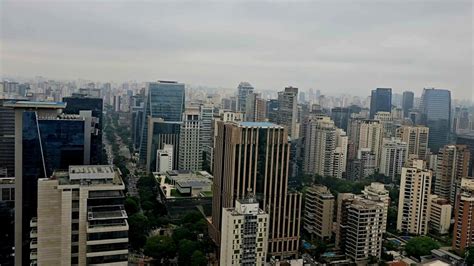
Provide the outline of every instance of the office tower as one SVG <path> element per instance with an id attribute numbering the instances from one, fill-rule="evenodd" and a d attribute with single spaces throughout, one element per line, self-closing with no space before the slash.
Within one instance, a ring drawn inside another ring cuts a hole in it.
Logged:
<path id="1" fill-rule="evenodd" d="M 125 186 L 118 171 L 111 166 L 98 165 L 96 166 L 71 166 L 65 171 L 55 171 L 50 178 L 43 178 L 38 180 L 38 217 L 32 221 L 32 240 L 31 244 L 34 249 L 31 254 L 36 258 L 36 265 L 95 265 L 99 264 L 128 265 L 128 231 L 127 214 L 123 204 L 125 196 L 124 192 Z"/>
<path id="2" fill-rule="evenodd" d="M 309 119 L 306 129 L 304 148 L 305 153 L 303 165 L 303 169 L 306 174 L 317 174 L 323 176 L 333 176 L 333 161 L 334 151 L 336 147 L 336 128 L 333 121 L 329 117 L 323 116 L 315 116 Z"/>
<path id="3" fill-rule="evenodd" d="M 323 240 L 331 239 L 332 231 L 333 217 L 335 202 L 335 197 L 329 190 L 327 187 L 320 185 L 316 185 L 311 187 L 306 191 L 303 222 L 303 228 L 310 234 L 312 239 Z"/>
<path id="4" fill-rule="evenodd" d="M 277 123 L 287 128 L 289 136 L 294 139 L 298 139 L 297 124 L 297 117 L 298 113 L 297 102 L 298 88 L 290 87 L 286 87 L 284 91 L 278 92 L 278 110 Z"/>
<path id="5" fill-rule="evenodd" d="M 381 254 L 384 229 L 383 227 L 386 223 L 384 213 L 384 204 L 380 202 L 371 200 L 349 193 L 339 193 L 337 199 L 338 200 L 337 209 L 336 245 L 339 249 L 344 251 L 347 256 L 352 259 L 358 264 L 365 264 L 371 256 L 379 258 Z"/>
<path id="6" fill-rule="evenodd" d="M 121 111 L 122 101 L 122 96 L 120 95 L 113 95 L 113 107 L 115 112 L 119 112 Z"/>
<path id="7" fill-rule="evenodd" d="M 0 177 L 12 177 L 16 175 L 14 170 L 15 166 L 15 136 L 14 132 L 15 122 L 14 110 L 10 108 L 2 106 L 10 100 L 0 99 Z"/>
<path id="8" fill-rule="evenodd" d="M 165 144 L 173 145 L 173 169 L 178 169 L 178 165 L 180 146 L 180 133 L 182 122 L 167 122 L 160 118 L 153 118 L 149 117 L 147 120 L 148 124 L 145 128 L 149 131 L 144 135 L 148 137 L 142 146 L 139 159 L 141 164 L 144 165 L 146 171 L 149 173 L 153 171 L 156 164 L 156 158 L 157 150 L 162 150 Z"/>
<path id="9" fill-rule="evenodd" d="M 179 151 L 178 170 L 187 170 L 196 171 L 201 170 L 202 164 L 202 156 L 200 142 L 200 133 L 201 127 L 200 112 L 199 107 L 187 107 L 183 115 L 183 120 L 181 126 L 179 138 Z"/>
<path id="10" fill-rule="evenodd" d="M 174 170 L 173 167 L 174 163 L 173 162 L 173 146 L 168 144 L 164 144 L 163 149 L 161 149 L 157 150 L 156 167 L 155 171 L 158 172 L 164 172 L 172 170 Z"/>
<path id="11" fill-rule="evenodd" d="M 470 155 L 469 170 L 469 175 L 474 177 L 474 131 L 473 133 L 467 134 L 457 135 L 456 144 L 461 145 L 466 145 L 468 148 L 470 152 L 471 157 Z"/>
<path id="12" fill-rule="evenodd" d="M 237 92 L 237 110 L 235 111 L 245 112 L 246 110 L 246 103 L 248 95 L 252 94 L 254 92 L 254 88 L 250 83 L 246 82 L 242 82 L 238 85 Z"/>
<path id="13" fill-rule="evenodd" d="M 430 203 L 429 196 L 430 196 L 432 177 L 432 172 L 426 169 L 424 161 L 420 160 L 413 161 L 413 167 L 403 167 L 402 171 L 400 187 L 398 211 L 397 224 L 397 231 L 419 235 L 423 235 L 427 234 L 428 230 L 429 207 Z"/>
<path id="14" fill-rule="evenodd" d="M 247 96 L 246 108 L 245 113 L 245 121 L 254 122 L 262 122 L 266 120 L 266 102 L 265 100 L 261 98 L 261 94 L 259 93 L 252 93 Z"/>
<path id="15" fill-rule="evenodd" d="M 461 179 L 468 176 L 468 171 L 470 156 L 470 151 L 466 145 L 445 145 L 440 151 L 438 155 L 435 184 L 435 194 L 443 198 L 450 200 L 450 202 L 454 207 L 457 192 L 457 188 Z"/>
<path id="16" fill-rule="evenodd" d="M 141 129 L 140 152 L 140 162 L 143 166 L 145 162 L 144 158 L 148 157 L 150 153 L 155 154 L 156 149 L 153 152 L 147 149 L 148 147 L 147 143 L 149 139 L 148 135 L 149 131 L 148 125 L 153 124 L 151 120 L 155 120 L 159 118 L 166 122 L 178 122 L 182 121 L 182 114 L 184 110 L 185 96 L 185 88 L 184 84 L 173 81 L 159 81 L 157 82 L 152 82 L 147 84 L 147 92 L 144 115 L 142 128 Z M 146 164 L 147 171 L 149 170 L 150 164 Z M 176 150 L 179 146 L 175 146 L 175 157 L 177 153 Z M 176 159 L 174 163 L 178 163 Z"/>
<path id="17" fill-rule="evenodd" d="M 3 105 L 7 107 L 14 108 L 15 112 L 15 239 L 15 265 L 22 265 L 28 263 L 30 259 L 30 220 L 37 215 L 37 179 L 49 177 L 55 169 L 64 169 L 73 164 L 84 164 L 90 156 L 91 111 L 80 111 L 83 116 L 77 115 L 65 115 L 60 113 L 65 107 L 65 103 L 55 102 L 36 102 L 19 101 Z"/>
<path id="18" fill-rule="evenodd" d="M 387 218 L 388 214 L 388 210 L 390 203 L 389 191 L 385 188 L 384 184 L 376 182 L 372 182 L 370 185 L 366 186 L 362 192 L 362 197 L 371 201 L 383 203 L 384 209 L 383 216 L 384 214 L 383 222 L 384 224 L 382 225 L 383 233 L 385 233 L 386 229 Z"/>
<path id="19" fill-rule="evenodd" d="M 406 143 L 408 147 L 407 152 L 407 160 L 411 158 L 425 160 L 427 159 L 428 151 L 429 128 L 422 126 L 402 126 L 396 130 L 396 137 L 402 139 L 400 140 Z"/>
<path id="20" fill-rule="evenodd" d="M 259 208 L 259 204 L 253 197 L 236 200 L 234 208 L 224 208 L 222 212 L 222 225 L 220 253 L 220 265 L 262 265 L 265 263 L 268 246 L 268 235 L 269 215 Z"/>
<path id="21" fill-rule="evenodd" d="M 346 171 L 347 166 L 348 148 L 349 139 L 346 133 L 343 129 L 337 128 L 335 132 L 336 134 L 336 145 L 335 154 L 337 154 L 338 159 L 340 163 L 341 164 L 338 164 L 334 163 L 333 168 L 335 173 L 336 169 L 339 173 L 345 173 Z M 342 177 L 342 176 L 338 174 L 333 175 L 337 177 Z"/>
<path id="22" fill-rule="evenodd" d="M 376 113 L 381 111 L 384 112 L 391 112 L 392 106 L 392 89 L 390 88 L 377 88 L 377 89 L 371 91 L 370 113 L 370 118 L 373 119 Z"/>
<path id="23" fill-rule="evenodd" d="M 103 102 L 102 98 L 94 98 L 90 96 L 83 94 L 74 94 L 70 97 L 64 97 L 63 100 L 66 104 L 66 107 L 63 112 L 67 114 L 78 114 L 82 111 L 88 110 L 92 112 L 92 116 L 95 121 L 95 128 L 93 129 L 96 133 L 91 140 L 91 156 L 90 160 L 87 164 L 103 164 L 102 152 L 103 146 L 102 140 L 103 134 Z"/>
<path id="24" fill-rule="evenodd" d="M 463 178 L 461 184 L 462 182 L 461 192 L 457 195 L 456 200 L 456 204 L 454 210 L 454 224 L 452 248 L 460 253 L 464 252 L 466 248 L 471 247 L 474 243 L 474 224 L 470 218 L 474 216 L 474 182 L 471 181 L 473 179 Z"/>
<path id="25" fill-rule="evenodd" d="M 430 130 L 428 145 L 432 152 L 436 152 L 449 142 L 449 138 L 451 115 L 451 94 L 449 90 L 435 89 L 424 89 L 422 95 L 420 108 L 422 113 L 422 121 Z"/>
<path id="26" fill-rule="evenodd" d="M 454 117 L 452 131 L 457 134 L 469 133 L 470 129 L 470 124 L 469 126 L 470 121 L 469 116 L 469 108 L 465 107 L 456 107 L 455 110 L 453 117 Z"/>
<path id="27" fill-rule="evenodd" d="M 219 238 L 222 227 L 222 208 L 229 208 L 233 207 L 235 200 L 247 196 L 249 189 L 254 193 L 259 203 L 260 208 L 269 214 L 269 238 L 268 255 L 281 258 L 293 256 L 298 253 L 301 210 L 301 193 L 288 193 L 288 171 L 290 146 L 288 142 L 287 128 L 267 122 L 229 122 L 217 121 L 217 133 L 215 141 L 215 149 L 212 217 L 210 232 L 212 238 L 219 246 L 221 242 Z"/>
<path id="28" fill-rule="evenodd" d="M 331 118 L 334 122 L 336 126 L 337 127 L 342 129 L 345 131 L 349 130 L 348 129 L 349 120 L 350 116 L 350 110 L 349 108 L 341 107 L 336 107 L 331 109 Z"/>
<path id="29" fill-rule="evenodd" d="M 407 150 L 407 144 L 399 139 L 397 138 L 392 138 L 390 139 L 383 139 L 381 158 L 380 162 L 379 173 L 383 174 L 389 177 L 393 180 L 401 174 L 401 170 L 405 163 Z"/>
<path id="30" fill-rule="evenodd" d="M 403 94 L 402 106 L 403 112 L 403 117 L 406 118 L 408 117 L 410 111 L 414 106 L 414 93 L 410 91 L 404 91 Z"/>
<path id="31" fill-rule="evenodd" d="M 452 207 L 447 199 L 441 198 L 436 195 L 430 195 L 429 198 L 430 203 L 429 212 L 429 219 L 428 217 L 429 225 L 429 230 L 433 233 L 439 235 L 444 235 L 449 233 L 451 223 L 451 219 Z"/>
<path id="32" fill-rule="evenodd" d="M 144 116 L 145 102 L 144 90 L 143 89 L 143 94 L 141 93 L 132 97 L 131 111 L 132 113 L 132 130 L 131 135 L 133 146 L 133 151 L 135 152 L 139 151 L 141 134 L 141 128 L 142 130 Z"/>
<path id="33" fill-rule="evenodd" d="M 269 121 L 273 123 L 277 123 L 278 121 L 278 116 L 279 104 L 278 99 L 269 99 L 266 103 L 266 114 Z"/>
<path id="34" fill-rule="evenodd" d="M 381 124 L 383 128 L 383 135 L 385 138 L 389 138 L 395 136 L 395 133 L 396 127 L 393 120 L 392 114 L 389 112 L 377 112 L 374 117 L 374 120 L 378 120 Z"/>
<path id="35" fill-rule="evenodd" d="M 213 137 L 212 128 L 214 116 L 214 106 L 211 104 L 201 104 L 200 107 L 200 114 L 201 126 L 199 134 L 200 138 L 199 143 L 200 144 L 201 158 L 206 158 L 207 168 L 202 170 L 209 170 L 210 164 L 210 157 L 212 157 L 213 141 Z M 204 164 L 202 167 L 204 168 Z"/>

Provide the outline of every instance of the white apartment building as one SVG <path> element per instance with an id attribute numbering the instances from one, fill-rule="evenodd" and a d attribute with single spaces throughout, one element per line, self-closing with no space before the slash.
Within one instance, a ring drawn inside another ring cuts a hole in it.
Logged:
<path id="1" fill-rule="evenodd" d="M 379 170 L 380 173 L 390 177 L 394 181 L 395 177 L 401 174 L 401 170 L 405 163 L 407 151 L 407 144 L 399 139 L 395 138 L 388 139 L 383 139 L 382 150 L 380 161 L 380 165 Z"/>

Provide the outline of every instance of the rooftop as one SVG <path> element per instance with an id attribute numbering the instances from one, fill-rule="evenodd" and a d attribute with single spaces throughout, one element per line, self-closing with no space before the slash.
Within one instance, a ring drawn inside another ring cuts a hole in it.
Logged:
<path id="1" fill-rule="evenodd" d="M 63 109 L 66 107 L 66 103 L 62 102 L 50 102 L 30 101 L 18 101 L 14 102 L 4 103 L 4 106 L 8 107 L 19 108 L 38 108 L 57 109 Z"/>
<path id="2" fill-rule="evenodd" d="M 269 127 L 276 128 L 282 128 L 282 126 L 269 122 L 238 122 L 239 126 L 244 127 L 254 127 L 271 128 Z"/>

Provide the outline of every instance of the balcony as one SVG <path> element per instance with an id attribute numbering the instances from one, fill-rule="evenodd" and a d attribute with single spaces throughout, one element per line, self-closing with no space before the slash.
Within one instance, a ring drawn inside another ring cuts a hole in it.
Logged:
<path id="1" fill-rule="evenodd" d="M 88 221 L 97 220 L 120 219 L 125 219 L 128 217 L 126 212 L 123 206 L 109 206 L 105 207 L 95 207 L 89 208 L 88 215 Z"/>
<path id="2" fill-rule="evenodd" d="M 30 242 L 30 249 L 37 249 L 37 239 L 32 239 Z"/>
<path id="3" fill-rule="evenodd" d="M 37 229 L 32 229 L 30 232 L 30 238 L 37 238 Z"/>
<path id="4" fill-rule="evenodd" d="M 37 260 L 37 253 L 38 252 L 34 251 L 30 253 L 30 260 Z"/>
<path id="5" fill-rule="evenodd" d="M 37 219 L 38 218 L 34 217 L 30 220 L 30 227 L 33 228 L 37 227 Z"/>

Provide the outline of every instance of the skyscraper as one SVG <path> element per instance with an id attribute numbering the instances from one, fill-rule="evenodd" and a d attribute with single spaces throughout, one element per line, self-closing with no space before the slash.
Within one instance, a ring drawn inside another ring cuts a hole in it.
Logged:
<path id="1" fill-rule="evenodd" d="M 376 164 L 378 167 L 381 153 L 381 148 L 383 137 L 383 127 L 378 120 L 363 120 L 360 126 L 359 131 L 358 148 L 359 150 L 363 148 L 368 148 L 375 154 L 376 158 Z"/>
<path id="2" fill-rule="evenodd" d="M 392 106 L 392 89 L 390 88 L 378 88 L 374 90 L 373 89 L 371 94 L 370 111 L 370 118 L 373 119 L 376 113 L 381 111 L 384 112 L 391 112 Z"/>
<path id="3" fill-rule="evenodd" d="M 185 96 L 185 87 L 183 83 L 179 83 L 175 81 L 159 81 L 157 82 L 151 82 L 147 84 L 147 91 L 143 122 L 141 129 L 140 148 L 140 163 L 147 168 L 147 172 L 150 168 L 150 164 L 146 164 L 146 158 L 148 158 L 150 153 L 156 154 L 156 150 L 152 151 L 148 150 L 149 145 L 148 140 L 154 138 L 154 136 L 149 136 L 148 133 L 153 134 L 154 130 L 153 129 L 150 133 L 149 124 L 153 122 L 149 121 L 150 120 L 162 119 L 162 121 L 171 122 L 178 122 L 182 121 L 182 114 L 184 110 Z M 175 157 L 177 154 L 177 146 L 175 146 Z M 176 159 L 174 163 L 178 163 Z"/>
<path id="4" fill-rule="evenodd" d="M 213 134 L 212 130 L 214 115 L 214 106 L 211 104 L 200 104 L 200 114 L 201 126 L 199 134 L 200 138 L 199 142 L 200 146 L 201 156 L 203 160 L 206 159 L 206 165 L 202 166 L 204 170 L 211 172 L 209 168 L 211 164 L 211 159 L 213 155 Z M 205 166 L 208 169 L 204 169 Z"/>
<path id="5" fill-rule="evenodd" d="M 68 171 L 55 171 L 50 178 L 43 178 L 38 180 L 38 214 L 37 219 L 33 220 L 31 233 L 32 237 L 31 245 L 33 249 L 32 254 L 38 265 L 82 265 L 103 264 L 128 265 L 128 230 L 127 215 L 123 203 L 125 197 L 124 192 L 125 186 L 118 171 L 111 166 L 99 165 L 101 166 L 69 166 Z"/>
<path id="6" fill-rule="evenodd" d="M 262 265 L 265 263 L 268 246 L 268 235 L 269 215 L 259 208 L 258 202 L 252 197 L 236 200 L 235 207 L 223 209 L 222 215 L 222 231 L 220 253 L 220 265 L 224 266 L 229 265 Z"/>
<path id="7" fill-rule="evenodd" d="M 261 94 L 259 93 L 252 93 L 247 96 L 246 108 L 245 113 L 245 121 L 254 122 L 261 122 L 265 121 L 266 117 L 266 102 L 265 100 L 261 98 Z"/>
<path id="8" fill-rule="evenodd" d="M 292 87 L 286 87 L 284 91 L 278 92 L 278 110 L 277 123 L 287 128 L 288 134 L 291 138 L 297 139 L 298 137 L 297 126 L 298 106 L 297 102 L 298 88 Z"/>
<path id="9" fill-rule="evenodd" d="M 404 91 L 403 94 L 402 105 L 403 113 L 403 117 L 405 118 L 409 117 L 408 116 L 411 108 L 412 109 L 414 106 L 414 93 L 410 91 Z"/>
<path id="10" fill-rule="evenodd" d="M 407 150 L 407 144 L 399 139 L 395 138 L 385 139 L 383 140 L 381 156 L 379 171 L 380 173 L 390 177 L 393 180 L 395 180 L 395 177 L 401 174 L 401 170 L 405 163 Z"/>
<path id="11" fill-rule="evenodd" d="M 429 208 L 432 177 L 432 171 L 425 169 L 425 162 L 421 160 L 417 160 L 413 162 L 413 167 L 403 167 L 402 171 L 400 187 L 397 223 L 397 231 L 419 235 L 426 235 L 428 231 Z"/>
<path id="12" fill-rule="evenodd" d="M 10 108 L 3 106 L 3 104 L 8 102 L 9 100 L 0 99 L 0 177 L 13 177 L 15 174 L 14 168 L 15 170 L 15 136 L 14 131 L 15 121 L 14 110 Z"/>
<path id="13" fill-rule="evenodd" d="M 445 145 L 440 151 L 438 155 L 437 163 L 435 187 L 435 194 L 441 197 L 449 200 L 453 207 L 455 204 L 455 198 L 458 193 L 457 188 L 459 188 L 459 183 L 461 179 L 468 176 L 468 171 L 470 156 L 470 151 L 466 145 Z"/>
<path id="14" fill-rule="evenodd" d="M 247 96 L 253 93 L 254 92 L 254 88 L 250 83 L 246 82 L 242 82 L 238 85 L 237 92 L 237 110 L 235 111 L 244 112 L 246 111 L 246 106 Z"/>
<path id="15" fill-rule="evenodd" d="M 439 89 L 435 89 L 424 89 L 421 100 L 422 121 L 430 129 L 429 140 L 429 147 L 432 152 L 438 152 L 444 145 L 448 144 L 451 120 L 451 94 L 449 90 Z"/>
<path id="16" fill-rule="evenodd" d="M 37 216 L 37 189 L 38 179 L 49 177 L 55 169 L 64 169 L 73 164 L 84 164 L 90 154 L 90 147 L 86 144 L 90 142 L 90 110 L 88 124 L 85 118 L 78 115 L 61 115 L 61 111 L 65 108 L 65 104 L 56 102 L 33 102 L 19 101 L 4 105 L 15 109 L 15 220 L 15 265 L 23 265 L 29 263 L 30 257 L 30 222 L 32 218 Z"/>
<path id="17" fill-rule="evenodd" d="M 331 118 L 334 122 L 337 127 L 342 129 L 347 132 L 348 128 L 349 121 L 350 115 L 350 109 L 348 108 L 340 107 L 336 107 L 332 109 L 331 110 Z"/>
<path id="18" fill-rule="evenodd" d="M 212 238 L 219 246 L 221 242 L 220 235 L 222 228 L 222 209 L 234 207 L 235 200 L 245 197 L 251 191 L 259 202 L 259 207 L 269 214 L 269 235 L 268 256 L 289 257 L 298 254 L 301 210 L 301 194 L 288 192 L 288 172 L 290 147 L 288 141 L 287 129 L 281 126 L 266 122 L 228 122 L 218 121 L 215 148 L 212 219 L 210 231 Z"/>
<path id="19" fill-rule="evenodd" d="M 333 176 L 333 161 L 334 151 L 336 147 L 336 128 L 333 121 L 329 117 L 323 116 L 315 116 L 309 120 L 306 128 L 304 148 L 305 154 L 303 164 L 303 169 L 306 174 L 317 174 L 323 176 Z"/>
<path id="20" fill-rule="evenodd" d="M 322 240 L 330 239 L 332 234 L 333 216 L 335 204 L 335 197 L 329 190 L 327 187 L 320 185 L 309 187 L 306 192 L 303 222 L 304 223 L 303 227 L 311 236 L 311 238 Z"/>
<path id="21" fill-rule="evenodd" d="M 179 139 L 178 170 L 187 170 L 196 171 L 201 170 L 202 164 L 202 155 L 200 141 L 201 122 L 200 118 L 200 114 L 199 105 L 194 107 L 187 107 L 183 115 L 183 120 L 181 124 Z"/>
<path id="22" fill-rule="evenodd" d="M 396 129 L 396 137 L 401 139 L 403 142 L 407 143 L 408 148 L 407 153 L 407 160 L 412 159 L 418 159 L 427 160 L 428 150 L 429 128 L 422 126 L 403 126 Z"/>

